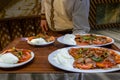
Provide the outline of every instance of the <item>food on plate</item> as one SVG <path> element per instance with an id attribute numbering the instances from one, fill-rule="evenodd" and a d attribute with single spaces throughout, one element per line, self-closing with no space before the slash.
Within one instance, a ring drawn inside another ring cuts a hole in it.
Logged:
<path id="1" fill-rule="evenodd" d="M 76 35 L 70 34 L 66 34 L 63 39 L 63 42 L 66 43 L 73 45 L 76 45 L 75 36 Z"/>
<path id="2" fill-rule="evenodd" d="M 119 67 L 120 61 L 120 53 L 119 55 L 116 51 L 109 49 L 100 47 L 98 48 L 86 48 L 80 47 L 82 48 L 71 48 L 68 50 L 69 54 L 73 57 L 75 61 L 74 60 L 73 66 L 74 68 L 83 69 L 106 69 L 115 67 Z"/>
<path id="3" fill-rule="evenodd" d="M 48 34 L 43 34 L 41 33 L 35 36 L 28 37 L 28 40 L 29 42 L 37 45 L 42 44 L 48 44 L 46 43 L 51 42 L 55 40 L 55 37 L 47 35 Z"/>
<path id="4" fill-rule="evenodd" d="M 37 39 L 33 39 L 29 42 L 36 44 L 46 44 L 47 42 L 42 38 L 35 38 Z"/>
<path id="5" fill-rule="evenodd" d="M 28 40 L 31 41 L 33 39 L 39 38 L 43 38 L 46 42 L 50 42 L 55 40 L 55 37 L 47 35 L 48 34 L 43 34 L 41 33 L 35 36 L 29 37 Z"/>
<path id="6" fill-rule="evenodd" d="M 30 59 L 31 57 L 31 53 L 32 51 L 31 50 L 23 49 L 18 49 L 14 47 L 13 48 L 6 50 L 0 54 L 0 61 L 1 63 L 5 63 L 14 64 L 24 62 Z"/>
<path id="7" fill-rule="evenodd" d="M 74 61 L 74 58 L 70 55 L 66 49 L 60 49 L 56 52 L 60 54 L 56 54 L 53 59 L 57 62 L 55 63 L 62 65 L 66 67 L 73 68 L 73 65 L 72 65 Z"/>
<path id="8" fill-rule="evenodd" d="M 76 35 L 75 40 L 78 45 L 97 45 L 106 44 L 112 42 L 112 39 L 108 37 L 100 35 L 91 34 L 87 34 L 85 35 Z"/>
<path id="9" fill-rule="evenodd" d="M 77 35 L 71 34 L 65 34 L 63 37 L 59 38 L 58 39 L 59 42 L 70 45 L 79 45 L 83 46 L 90 45 L 97 45 L 95 46 L 100 45 L 105 45 L 109 44 L 113 42 L 113 39 L 109 37 L 101 35 L 91 34 L 75 34 Z"/>
<path id="10" fill-rule="evenodd" d="M 19 61 L 18 57 L 17 57 L 11 53 L 7 52 L 9 53 L 2 54 L 0 57 L 0 62 L 3 63 L 15 64 L 16 63 Z"/>

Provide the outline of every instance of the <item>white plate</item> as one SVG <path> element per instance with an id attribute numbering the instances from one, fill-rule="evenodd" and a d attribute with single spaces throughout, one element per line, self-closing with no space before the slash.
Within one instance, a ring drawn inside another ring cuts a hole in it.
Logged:
<path id="1" fill-rule="evenodd" d="M 65 43 L 63 40 L 64 36 L 61 36 L 57 38 L 57 41 L 63 44 L 71 46 L 76 46 L 76 45 L 74 45 L 68 44 L 70 43 Z M 109 45 L 114 43 L 114 39 L 111 38 L 106 36 L 106 37 L 111 39 L 113 40 L 109 43 L 99 45 L 95 44 L 97 45 L 84 45 L 87 46 L 104 46 Z M 97 36 L 105 36 L 103 35 L 98 35 L 94 34 Z M 83 34 L 81 35 L 85 35 L 87 34 Z M 81 45 L 77 45 L 78 47 L 79 46 Z M 83 46 L 83 45 L 82 44 L 82 46 Z"/>
<path id="2" fill-rule="evenodd" d="M 74 47 L 66 47 L 68 48 L 64 48 L 53 51 L 50 55 L 49 53 L 48 59 L 49 63 L 55 67 L 56 67 L 63 70 L 73 72 L 77 72 L 90 73 L 94 73 L 107 72 L 117 71 L 120 70 L 120 68 L 116 68 L 102 69 L 95 69 L 87 70 L 83 70 L 71 67 L 64 66 L 59 63 L 54 59 L 57 53 L 58 54 L 62 54 L 58 52 L 60 51 L 58 50 L 60 50 L 64 49 L 68 51 L 68 49 L 72 48 Z M 83 46 L 88 48 L 91 46 Z M 120 54 L 120 52 L 116 51 L 114 52 L 118 52 L 116 53 Z M 75 47 L 73 48 L 76 48 L 81 47 L 79 46 Z M 100 48 L 98 47 L 92 47 L 95 48 Z M 72 64 L 71 63 L 71 65 L 72 65 Z"/>
<path id="3" fill-rule="evenodd" d="M 34 46 L 44 46 L 49 45 L 55 42 L 55 41 L 48 42 L 44 44 L 36 44 L 32 43 L 28 40 L 27 39 L 27 43 Z"/>
<path id="4" fill-rule="evenodd" d="M 10 64 L 4 63 L 0 63 L 0 68 L 12 68 L 21 66 L 26 64 L 31 61 L 34 57 L 34 53 L 32 51 L 31 53 L 31 58 L 28 60 L 27 61 L 15 64 Z"/>

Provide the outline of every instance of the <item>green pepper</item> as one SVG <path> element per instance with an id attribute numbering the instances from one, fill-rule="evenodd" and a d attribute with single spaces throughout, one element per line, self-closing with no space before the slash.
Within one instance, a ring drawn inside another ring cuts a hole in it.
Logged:
<path id="1" fill-rule="evenodd" d="M 92 39 L 88 36 L 83 36 L 82 38 L 85 40 L 89 40 Z"/>
<path id="2" fill-rule="evenodd" d="M 103 58 L 99 57 L 92 57 L 92 60 L 96 62 L 100 62 L 103 61 Z"/>
<path id="3" fill-rule="evenodd" d="M 86 51 L 89 49 L 87 48 L 82 49 L 85 51 Z"/>
<path id="4" fill-rule="evenodd" d="M 88 48 L 80 48 L 79 51 L 80 54 L 88 50 Z"/>
<path id="5" fill-rule="evenodd" d="M 82 49 L 79 49 L 79 50 L 80 55 L 83 51 Z"/>
<path id="6" fill-rule="evenodd" d="M 22 57 L 23 54 L 21 50 L 20 52 L 19 50 L 18 55 L 19 58 Z"/>

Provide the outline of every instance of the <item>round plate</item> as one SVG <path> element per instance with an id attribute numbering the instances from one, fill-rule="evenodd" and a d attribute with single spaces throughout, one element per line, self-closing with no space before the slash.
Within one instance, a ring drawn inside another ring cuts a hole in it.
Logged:
<path id="1" fill-rule="evenodd" d="M 63 70 L 73 72 L 77 72 L 90 73 L 94 73 L 98 72 L 96 73 L 101 72 L 110 72 L 120 70 L 120 68 L 116 68 L 102 69 L 93 69 L 87 70 L 79 69 L 72 67 L 64 66 L 64 64 L 65 60 L 64 59 L 61 65 L 61 62 L 57 62 L 55 59 L 56 54 L 62 54 L 60 53 L 59 52 L 59 51 L 64 49 L 65 50 L 68 51 L 68 49 L 73 48 L 78 48 L 81 46 L 77 46 L 75 47 L 69 47 L 60 49 L 53 51 L 50 55 L 49 53 L 48 59 L 49 63 L 55 67 Z M 85 47 L 88 48 L 91 46 L 82 46 L 84 49 Z M 114 52 L 118 53 L 120 56 L 120 52 L 116 51 Z M 95 48 L 100 48 L 98 47 L 92 47 Z M 66 51 L 64 51 L 64 52 L 65 52 Z M 71 65 L 72 65 L 72 64 L 71 63 Z"/>
<path id="2" fill-rule="evenodd" d="M 1 63 L 0 64 L 0 68 L 12 68 L 21 66 L 26 64 L 31 61 L 34 57 L 34 53 L 32 51 L 31 54 L 31 58 L 28 60 L 24 62 L 13 64 Z"/>
<path id="3" fill-rule="evenodd" d="M 63 44 L 71 46 L 104 46 L 109 45 L 114 43 L 114 39 L 111 38 L 106 36 L 104 37 L 110 38 L 112 41 L 108 43 L 104 44 L 100 44 L 96 45 L 98 44 L 95 44 L 91 45 L 93 44 L 89 45 L 76 45 L 78 44 L 74 45 L 64 42 L 64 38 L 63 40 L 64 36 L 61 36 L 57 38 L 57 41 Z M 104 36 L 102 35 L 98 35 L 94 34 L 97 36 Z M 87 34 L 81 34 L 84 35 L 89 35 Z"/>

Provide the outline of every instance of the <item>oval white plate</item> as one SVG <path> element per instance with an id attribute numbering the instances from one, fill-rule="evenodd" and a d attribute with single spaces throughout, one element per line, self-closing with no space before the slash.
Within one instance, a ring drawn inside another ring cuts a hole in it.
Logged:
<path id="1" fill-rule="evenodd" d="M 1 63 L 0 64 L 0 68 L 12 68 L 21 66 L 26 64 L 31 61 L 34 57 L 34 53 L 32 51 L 31 54 L 31 58 L 28 60 L 24 62 L 13 64 Z"/>
<path id="2" fill-rule="evenodd" d="M 44 46 L 54 43 L 55 41 L 48 42 L 44 44 L 36 44 L 32 43 L 28 40 L 27 39 L 27 43 L 34 46 Z"/>
<path id="3" fill-rule="evenodd" d="M 69 46 L 83 46 L 83 45 L 71 45 L 72 44 L 66 43 L 63 41 L 64 36 L 61 36 L 57 38 L 57 41 L 63 44 L 62 44 L 69 45 Z M 98 45 L 97 44 L 96 45 L 85 45 L 85 46 L 106 46 L 106 45 L 109 45 L 111 44 L 114 43 L 114 39 L 111 38 L 109 36 L 108 38 L 112 39 L 112 41 L 109 43 Z M 104 35 L 97 35 L 95 34 L 96 36 L 104 36 Z M 86 34 L 82 34 L 82 35 L 86 35 Z M 107 37 L 107 36 L 106 37 Z"/>
<path id="4" fill-rule="evenodd" d="M 116 71 L 120 70 L 120 68 L 116 68 L 102 69 L 95 69 L 87 70 L 83 70 L 75 68 L 67 67 L 57 63 L 54 58 L 56 54 L 61 54 L 57 52 L 59 51 L 57 50 L 62 50 L 60 49 L 53 51 L 50 55 L 49 53 L 48 59 L 49 63 L 55 67 L 56 67 L 63 70 L 73 72 L 79 72 L 88 73 L 92 73 L 105 72 L 109 72 Z M 67 50 L 68 52 L 68 48 L 69 49 L 74 47 L 68 47 L 66 48 L 61 48 Z M 120 55 L 120 52 L 114 50 L 114 51 Z M 77 46 L 75 47 L 73 48 L 78 48 L 81 46 Z M 91 46 L 83 46 L 88 48 Z M 95 48 L 100 48 L 98 47 L 92 47 Z"/>

